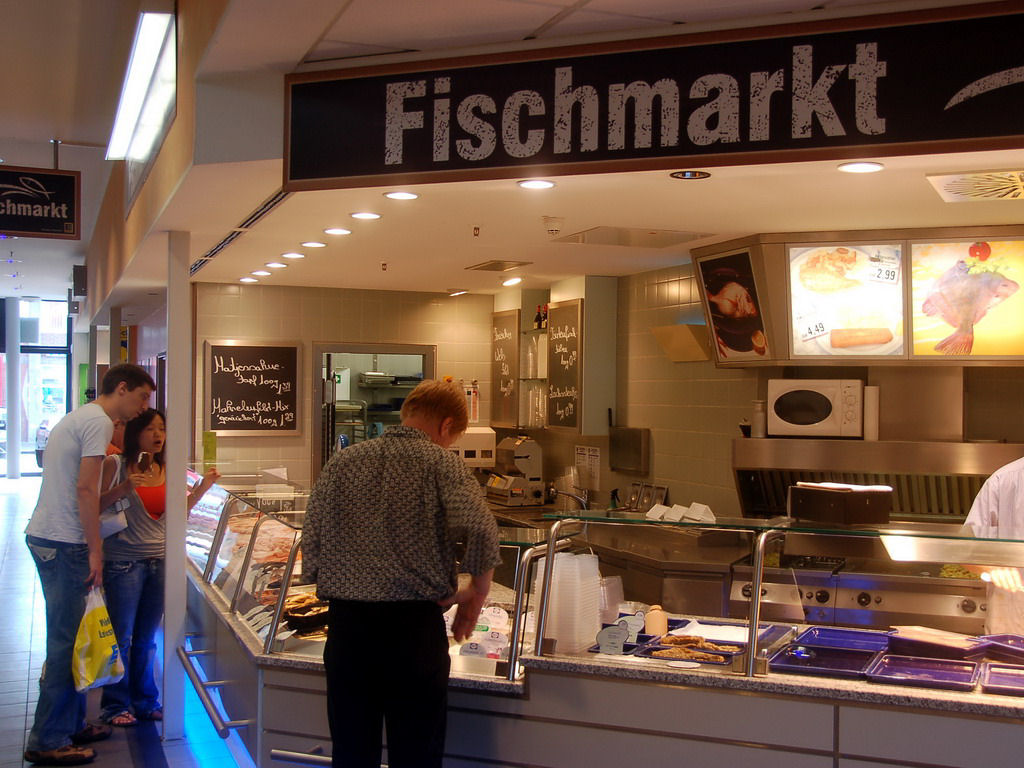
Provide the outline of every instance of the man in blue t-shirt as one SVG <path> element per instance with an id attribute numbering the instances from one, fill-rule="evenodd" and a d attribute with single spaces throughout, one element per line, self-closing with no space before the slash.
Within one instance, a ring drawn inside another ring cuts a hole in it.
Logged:
<path id="1" fill-rule="evenodd" d="M 111 367 L 103 378 L 100 396 L 63 417 L 51 431 L 43 458 L 43 474 L 39 497 L 26 530 L 26 541 L 38 571 L 46 606 L 47 649 L 33 725 L 29 735 L 24 756 L 27 761 L 42 765 L 77 765 L 93 761 L 96 751 L 81 745 L 109 737 L 110 727 L 85 724 L 85 695 L 76 692 L 72 677 L 72 659 L 75 639 L 89 590 L 102 584 L 103 553 L 99 527 L 99 483 L 101 467 L 116 419 L 131 420 L 145 409 L 156 384 L 145 370 L 135 365 L 123 364 Z"/>

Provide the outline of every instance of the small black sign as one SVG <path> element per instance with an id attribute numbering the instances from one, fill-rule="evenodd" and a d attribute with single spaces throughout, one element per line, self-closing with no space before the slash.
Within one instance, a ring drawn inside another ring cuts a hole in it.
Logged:
<path id="1" fill-rule="evenodd" d="M 64 239 L 80 239 L 80 172 L 6 166 L 0 168 L 0 232 L 8 235 Z"/>
<path id="2" fill-rule="evenodd" d="M 492 405 L 491 426 L 517 427 L 520 323 L 520 309 L 492 313 L 492 340 L 491 401 Z"/>
<path id="3" fill-rule="evenodd" d="M 578 428 L 582 395 L 581 388 L 582 312 L 582 299 L 550 303 L 548 321 L 548 387 L 547 424 L 551 427 Z"/>
<path id="4" fill-rule="evenodd" d="M 415 65 L 408 72 L 364 75 L 342 71 L 287 77 L 286 190 L 362 185 L 395 174 L 420 181 L 457 171 L 461 179 L 493 177 L 496 168 L 594 169 L 627 159 L 642 167 L 667 167 L 680 161 L 746 154 L 781 159 L 779 153 L 814 149 L 818 158 L 897 151 L 901 145 L 934 142 L 965 149 L 985 139 L 1001 140 L 1004 147 L 1024 133 L 1020 37 L 1024 14 L 1009 15 L 909 24 L 906 17 L 851 20 L 847 24 L 866 28 L 821 32 L 821 25 L 805 25 L 806 34 L 767 38 L 761 29 L 746 32 L 761 39 L 736 40 L 737 32 L 708 43 L 708 36 L 654 42 L 634 41 L 639 50 L 582 55 L 538 51 L 553 58 L 497 64 L 483 57 Z"/>
<path id="5" fill-rule="evenodd" d="M 268 435 L 299 434 L 298 410 L 299 346 L 217 344 L 207 342 L 205 398 L 206 429 L 215 431 L 220 435 Z"/>

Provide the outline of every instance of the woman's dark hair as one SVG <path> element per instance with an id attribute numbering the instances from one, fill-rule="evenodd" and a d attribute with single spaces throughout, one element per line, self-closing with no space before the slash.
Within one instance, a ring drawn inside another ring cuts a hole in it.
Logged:
<path id="1" fill-rule="evenodd" d="M 123 454 L 130 465 L 136 463 L 141 450 L 139 442 L 140 435 L 152 422 L 155 417 L 160 416 L 166 428 L 166 417 L 157 409 L 149 408 L 135 418 L 127 422 L 125 429 Z M 164 467 L 164 447 L 160 452 L 154 455 L 153 459 L 159 466 Z"/>
<path id="2" fill-rule="evenodd" d="M 734 350 L 744 352 L 752 350 L 754 346 L 752 334 L 763 329 L 762 319 L 758 316 L 737 318 L 724 315 L 720 312 L 716 303 L 710 300 L 710 297 L 717 294 L 730 283 L 736 283 L 746 289 L 754 298 L 755 292 L 752 277 L 741 273 L 731 267 L 719 267 L 705 275 L 705 289 L 709 299 L 708 304 L 714 326 L 715 332 L 725 345 Z"/>

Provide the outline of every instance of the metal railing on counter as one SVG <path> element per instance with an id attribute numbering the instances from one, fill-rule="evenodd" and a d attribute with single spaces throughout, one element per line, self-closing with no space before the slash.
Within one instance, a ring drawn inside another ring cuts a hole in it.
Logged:
<path id="1" fill-rule="evenodd" d="M 176 646 L 176 654 L 186 674 L 193 686 L 219 737 L 225 740 L 230 734 L 230 730 L 254 724 L 256 721 L 251 719 L 235 720 L 226 720 L 220 713 L 215 703 L 209 693 L 209 689 L 228 685 L 232 682 L 227 680 L 204 681 L 198 671 L 193 661 L 194 657 L 213 653 L 208 650 L 194 650 L 188 649 L 184 646 Z"/>

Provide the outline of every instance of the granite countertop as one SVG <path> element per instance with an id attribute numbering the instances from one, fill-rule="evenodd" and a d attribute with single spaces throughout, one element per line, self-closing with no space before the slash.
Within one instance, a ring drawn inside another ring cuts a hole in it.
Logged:
<path id="1" fill-rule="evenodd" d="M 728 668 L 705 665 L 697 670 L 670 668 L 665 661 L 626 656 L 618 657 L 588 653 L 586 658 L 575 656 L 544 656 L 524 655 L 520 661 L 527 670 L 547 671 L 598 677 L 702 688 L 821 699 L 836 703 L 873 704 L 978 716 L 1019 719 L 1024 718 L 1024 698 L 980 693 L 970 693 L 874 683 L 866 681 L 806 675 L 795 675 L 772 672 L 765 676 L 748 677 L 734 673 Z"/>

